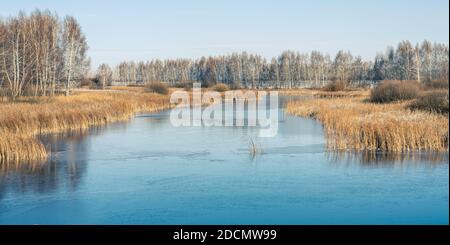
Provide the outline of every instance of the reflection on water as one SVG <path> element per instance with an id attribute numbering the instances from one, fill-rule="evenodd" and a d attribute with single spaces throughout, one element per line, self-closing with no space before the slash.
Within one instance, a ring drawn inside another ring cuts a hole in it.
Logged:
<path id="1" fill-rule="evenodd" d="M 444 164 L 448 162 L 448 153 L 436 152 L 409 152 L 403 153 L 387 152 L 365 151 L 359 152 L 329 152 L 327 153 L 329 161 L 339 164 L 358 164 L 361 166 L 368 166 L 375 167 L 379 166 L 398 165 L 408 164 L 409 165 L 424 164 L 428 164 L 432 165 L 437 164 Z"/>
<path id="2" fill-rule="evenodd" d="M 51 135 L 41 136 L 41 139 L 52 152 L 49 158 L 46 162 L 40 162 L 21 164 L 4 164 L 0 165 L 0 195 L 8 191 L 20 193 L 32 192 L 41 193 L 50 193 L 61 188 L 63 188 L 69 191 L 75 191 L 82 180 L 87 167 L 87 162 L 79 159 L 80 154 L 88 153 L 89 144 L 88 137 L 90 136 L 97 135 L 101 132 L 101 128 L 94 128 L 84 131 L 75 131 Z"/>
<path id="3" fill-rule="evenodd" d="M 279 112 L 279 128 L 277 136 L 272 138 L 258 138 L 258 128 L 248 127 L 174 127 L 170 124 L 169 111 L 159 113 L 138 115 L 129 122 L 115 123 L 87 130 L 42 136 L 41 139 L 52 153 L 47 162 L 30 164 L 0 164 L 0 224 L 179 224 L 219 224 L 223 223 L 252 224 L 448 224 L 448 153 L 418 153 L 396 154 L 373 152 L 326 152 L 322 125 L 313 120 L 285 115 L 283 111 Z M 252 158 L 248 148 L 249 138 L 253 138 L 261 153 Z M 280 106 L 290 100 L 302 99 L 302 97 L 280 97 Z"/>

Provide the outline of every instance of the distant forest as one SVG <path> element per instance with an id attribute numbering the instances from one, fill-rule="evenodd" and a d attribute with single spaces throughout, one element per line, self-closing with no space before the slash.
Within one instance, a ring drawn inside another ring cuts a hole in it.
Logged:
<path id="1" fill-rule="evenodd" d="M 81 27 L 74 17 L 68 16 L 61 18 L 51 12 L 36 10 L 30 14 L 20 13 L 16 16 L 0 19 L 0 96 L 8 96 L 14 99 L 24 95 L 41 96 L 52 95 L 56 92 L 64 92 L 68 94 L 73 87 L 92 82 L 103 88 L 109 85 L 121 85 L 146 84 L 154 82 L 163 82 L 173 86 L 199 80 L 204 86 L 224 83 L 236 88 L 268 88 L 322 87 L 331 81 L 341 81 L 350 86 L 362 86 L 383 80 L 415 80 L 422 82 L 437 80 L 449 80 L 449 45 L 427 41 L 414 45 L 408 41 L 402 41 L 395 47 L 387 47 L 385 54 L 378 54 L 373 61 L 368 61 L 345 51 L 339 51 L 334 58 L 319 51 L 304 53 L 285 51 L 279 56 L 268 60 L 257 54 L 235 53 L 223 56 L 203 57 L 196 59 L 177 59 L 122 62 L 113 68 L 106 63 L 91 71 L 90 60 L 87 56 L 88 44 Z"/>
<path id="2" fill-rule="evenodd" d="M 230 55 L 210 57 L 202 57 L 196 60 L 188 59 L 154 60 L 143 62 L 122 62 L 111 71 L 111 81 L 129 84 L 149 83 L 156 81 L 161 81 L 173 85 L 186 81 L 200 81 L 204 85 L 209 85 L 217 83 L 223 83 L 237 87 L 254 88 L 265 87 L 282 88 L 305 87 L 320 87 L 325 85 L 330 81 L 343 81 L 352 86 L 359 86 L 383 80 L 416 80 L 420 82 L 435 80 L 448 80 L 449 72 L 449 49 L 447 44 L 433 43 L 424 40 L 421 44 L 412 45 L 409 41 L 401 41 L 396 48 L 388 47 L 384 54 L 378 54 L 373 61 L 365 61 L 359 56 L 354 56 L 349 52 L 339 51 L 334 58 L 317 50 L 310 53 L 302 53 L 291 51 L 285 51 L 279 56 L 268 61 L 260 55 L 244 53 L 234 53 Z M 107 65 L 103 65 L 100 70 L 107 69 Z"/>

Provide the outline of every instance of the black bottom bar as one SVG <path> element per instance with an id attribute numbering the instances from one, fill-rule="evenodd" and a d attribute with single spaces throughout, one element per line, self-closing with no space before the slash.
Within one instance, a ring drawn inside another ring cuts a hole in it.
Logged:
<path id="1" fill-rule="evenodd" d="M 448 241 L 448 226 L 233 226 L 160 226 L 155 226 L 0 226 L 0 235 L 2 239 L 9 238 L 16 242 L 23 240 L 38 242 L 47 242 L 51 241 L 62 242 L 86 242 L 110 240 L 127 243 L 137 241 L 151 242 L 156 241 L 196 242 L 200 243 L 227 242 L 239 242 L 260 241 L 277 243 L 283 241 L 315 241 L 313 242 L 324 241 L 334 242 L 339 241 L 372 242 L 394 241 L 435 242 L 439 240 Z"/>

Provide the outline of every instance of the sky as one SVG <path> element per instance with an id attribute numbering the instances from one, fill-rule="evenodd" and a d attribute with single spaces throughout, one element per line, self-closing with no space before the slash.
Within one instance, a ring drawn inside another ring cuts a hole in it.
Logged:
<path id="1" fill-rule="evenodd" d="M 72 15 L 78 20 L 87 38 L 93 69 L 102 63 L 114 65 L 124 60 L 150 60 L 154 58 L 197 58 L 203 56 L 228 54 L 234 52 L 246 51 L 250 53 L 257 53 L 267 58 L 277 56 L 284 50 L 292 50 L 302 52 L 317 50 L 334 55 L 339 50 L 349 51 L 366 59 L 373 59 L 377 52 L 383 52 L 388 45 L 395 46 L 402 40 L 409 40 L 414 43 L 427 39 L 434 42 L 449 43 L 449 0 L 216 0 L 161 0 L 157 1 L 131 0 L 88 0 L 67 1 L 53 0 L 0 0 L 0 16 L 4 18 L 15 15 L 21 10 L 28 13 L 36 8 L 49 10 L 61 16 Z"/>

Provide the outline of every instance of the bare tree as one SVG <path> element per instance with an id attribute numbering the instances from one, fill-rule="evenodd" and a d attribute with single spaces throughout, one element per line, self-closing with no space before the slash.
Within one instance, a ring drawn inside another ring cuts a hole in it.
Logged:
<path id="1" fill-rule="evenodd" d="M 432 80 L 432 53 L 433 47 L 430 41 L 424 40 L 421 46 L 421 55 L 423 58 L 423 62 L 425 65 L 425 72 L 427 75 L 428 82 Z"/>
<path id="2" fill-rule="evenodd" d="M 258 54 L 238 53 L 213 57 L 202 57 L 196 60 L 180 59 L 162 60 L 156 59 L 149 62 L 123 62 L 114 69 L 115 79 L 127 83 L 133 83 L 159 81 L 173 84 L 189 80 L 213 84 L 217 82 L 225 83 L 235 87 L 258 88 L 266 86 L 273 87 L 319 87 L 324 85 L 330 80 L 334 78 L 348 83 L 352 86 L 361 86 L 373 80 L 396 79 L 418 79 L 423 80 L 422 76 L 430 70 L 430 79 L 445 78 L 448 70 L 445 66 L 448 62 L 448 46 L 436 44 L 427 51 L 422 47 L 418 54 L 418 45 L 414 48 L 407 40 L 399 44 L 397 50 L 389 46 L 384 54 L 378 54 L 373 61 L 364 60 L 358 56 L 354 57 L 350 52 L 339 51 L 332 62 L 330 55 L 315 51 L 308 53 L 301 53 L 290 51 L 284 51 L 280 56 L 272 58 L 269 63 Z"/>
<path id="3" fill-rule="evenodd" d="M 98 69 L 97 72 L 97 78 L 99 81 L 103 90 L 106 86 L 111 85 L 112 77 L 112 71 L 110 67 L 106 64 L 101 64 Z"/>
<path id="4" fill-rule="evenodd" d="M 419 45 L 418 43 L 414 49 L 415 62 L 416 68 L 415 67 L 416 77 L 418 82 L 421 83 L 421 75 L 420 77 L 421 66 L 420 49 Z"/>
<path id="5" fill-rule="evenodd" d="M 414 49 L 409 41 L 402 41 L 398 46 L 396 53 L 397 60 L 396 60 L 399 68 L 400 74 L 400 80 L 409 80 L 411 79 L 415 69 L 415 64 L 414 66 L 415 60 Z"/>
<path id="6" fill-rule="evenodd" d="M 66 80 L 66 96 L 69 95 L 73 77 L 79 75 L 85 61 L 85 56 L 87 48 L 87 45 L 84 34 L 82 33 L 80 25 L 77 23 L 76 19 L 70 16 L 66 16 L 64 19 L 63 24 L 62 42 L 64 62 L 64 68 Z"/>
<path id="7" fill-rule="evenodd" d="M 353 59 L 352 55 L 348 52 L 343 52 L 345 51 L 340 50 L 337 54 L 334 61 L 334 65 L 335 75 L 337 79 L 343 82 L 348 82 L 350 78 L 351 72 L 351 67 Z"/>
<path id="8" fill-rule="evenodd" d="M 2 33 L 2 39 L 0 43 L 2 62 L 1 67 L 3 78 L 8 84 L 8 88 L 10 95 L 13 100 L 22 95 L 23 90 L 32 77 L 31 68 L 34 64 L 33 52 L 31 50 L 32 45 L 31 42 L 31 27 L 30 22 L 22 12 L 17 18 L 11 18 L 0 28 Z"/>
<path id="9" fill-rule="evenodd" d="M 32 41 L 35 57 L 34 75 L 35 85 L 35 95 L 40 94 L 45 96 L 49 88 L 50 90 L 50 95 L 54 95 L 57 77 L 59 76 L 59 64 L 61 50 L 59 44 L 58 46 L 59 31 L 60 24 L 57 16 L 52 14 L 48 11 L 43 12 L 38 9 L 31 14 L 30 19 L 32 27 Z"/>

